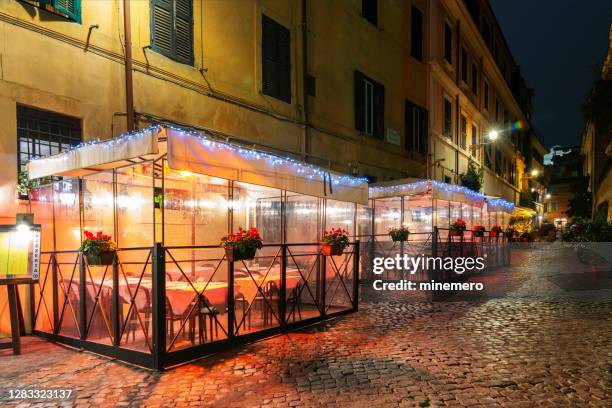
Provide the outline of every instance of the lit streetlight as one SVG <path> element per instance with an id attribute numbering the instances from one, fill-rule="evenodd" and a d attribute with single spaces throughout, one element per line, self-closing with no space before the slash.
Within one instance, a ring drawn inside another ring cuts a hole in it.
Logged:
<path id="1" fill-rule="evenodd" d="M 539 173 L 537 169 L 532 169 L 531 172 L 531 176 L 533 177 L 537 177 Z"/>
<path id="2" fill-rule="evenodd" d="M 497 130 L 491 130 L 488 134 L 488 139 L 491 141 L 496 141 L 499 135 Z"/>

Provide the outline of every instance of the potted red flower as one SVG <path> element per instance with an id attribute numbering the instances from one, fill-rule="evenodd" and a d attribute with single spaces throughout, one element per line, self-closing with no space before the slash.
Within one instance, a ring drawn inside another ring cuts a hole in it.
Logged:
<path id="1" fill-rule="evenodd" d="M 493 237 L 498 237 L 503 232 L 502 227 L 498 225 L 494 225 L 491 229 L 490 236 Z"/>
<path id="2" fill-rule="evenodd" d="M 389 235 L 394 242 L 402 242 L 407 241 L 409 236 L 410 232 L 407 226 L 403 225 L 401 227 L 397 228 L 390 228 L 389 231 Z"/>
<path id="3" fill-rule="evenodd" d="M 484 226 L 480 225 L 477 225 L 472 228 L 472 233 L 474 237 L 482 237 L 484 236 L 484 232 L 486 232 L 486 228 Z"/>
<path id="4" fill-rule="evenodd" d="M 111 236 L 105 234 L 101 231 L 99 231 L 95 234 L 85 229 L 84 234 L 86 238 L 81 245 L 80 250 L 86 257 L 89 265 L 111 265 L 115 258 L 117 248 L 117 244 L 111 239 Z"/>
<path id="5" fill-rule="evenodd" d="M 237 233 L 231 233 L 221 239 L 220 245 L 225 249 L 226 257 L 229 262 L 233 262 L 243 260 L 250 260 L 254 259 L 257 250 L 262 248 L 263 243 L 258 231 L 254 226 L 247 231 L 243 230 L 243 228 L 239 228 Z"/>
<path id="6" fill-rule="evenodd" d="M 457 219 L 454 223 L 451 224 L 449 229 L 450 231 L 450 236 L 462 236 L 467 227 L 465 221 L 461 219 Z"/>
<path id="7" fill-rule="evenodd" d="M 348 233 L 346 230 L 339 228 L 333 228 L 325 231 L 321 240 L 321 247 L 323 255 L 330 256 L 338 255 L 342 255 L 344 249 L 349 243 Z"/>

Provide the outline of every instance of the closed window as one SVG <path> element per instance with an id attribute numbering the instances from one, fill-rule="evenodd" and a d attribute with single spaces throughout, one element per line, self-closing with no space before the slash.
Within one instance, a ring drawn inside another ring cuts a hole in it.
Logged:
<path id="1" fill-rule="evenodd" d="M 406 101 L 405 108 L 406 140 L 406 150 L 427 154 L 428 126 L 428 111 L 424 108 L 415 104 L 410 101 Z"/>
<path id="2" fill-rule="evenodd" d="M 378 22 L 378 0 L 362 0 L 362 15 L 367 21 L 376 26 Z"/>
<path id="3" fill-rule="evenodd" d="M 376 137 L 380 139 L 384 139 L 384 86 L 368 77 L 359 71 L 355 71 L 354 76 L 355 115 L 355 125 L 356 129 L 368 135 Z"/>
<path id="4" fill-rule="evenodd" d="M 467 84 L 468 72 L 468 55 L 466 50 L 462 47 L 461 50 L 461 80 L 465 83 Z"/>
<path id="5" fill-rule="evenodd" d="M 452 103 L 449 99 L 445 98 L 444 101 L 444 133 L 443 131 L 444 136 L 450 139 L 452 138 Z"/>
<path id="6" fill-rule="evenodd" d="M 81 129 L 81 121 L 77 118 L 56 113 L 20 105 L 17 105 L 17 164 L 19 172 L 26 170 L 26 165 L 33 157 L 45 157 L 65 151 L 82 142 Z"/>
<path id="7" fill-rule="evenodd" d="M 476 64 L 472 64 L 472 92 L 474 95 L 478 95 L 478 68 Z"/>
<path id="8" fill-rule="evenodd" d="M 444 58 L 448 63 L 452 64 L 452 48 L 453 50 L 452 41 L 452 29 L 447 22 L 444 25 Z"/>
<path id="9" fill-rule="evenodd" d="M 188 64 L 193 64 L 193 5 L 192 0 L 151 0 L 151 46 L 153 50 L 174 60 Z"/>
<path id="10" fill-rule="evenodd" d="M 24 2 L 52 13 L 67 18 L 67 19 L 78 23 L 82 23 L 81 14 L 81 0 L 20 0 Z"/>
<path id="11" fill-rule="evenodd" d="M 411 54 L 416 60 L 423 61 L 423 15 L 421 11 L 413 5 L 411 8 Z"/>
<path id="12" fill-rule="evenodd" d="M 291 75 L 290 52 L 290 31 L 286 28 L 263 14 L 262 19 L 262 87 L 263 93 L 288 103 L 291 103 Z"/>

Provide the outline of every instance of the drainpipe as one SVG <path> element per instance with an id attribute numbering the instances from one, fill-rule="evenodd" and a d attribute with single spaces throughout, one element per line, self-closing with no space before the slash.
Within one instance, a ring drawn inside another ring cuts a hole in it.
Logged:
<path id="1" fill-rule="evenodd" d="M 308 43 L 307 38 L 308 34 L 307 17 L 307 0 L 302 0 L 301 5 L 301 17 L 302 39 L 302 82 L 304 122 L 304 135 L 303 158 L 307 163 L 310 150 L 310 139 L 309 116 L 309 110 L 307 82 L 308 72 Z"/>
<path id="2" fill-rule="evenodd" d="M 133 86 L 132 70 L 133 68 L 131 34 L 130 0 L 123 0 L 124 16 L 125 65 L 125 84 L 126 102 L 127 124 L 127 130 L 131 131 L 135 129 L 134 118 Z"/>
<path id="3" fill-rule="evenodd" d="M 457 21 L 456 26 L 456 31 L 457 35 L 456 42 L 457 45 L 456 50 L 456 59 L 457 63 L 456 76 L 456 84 L 460 89 L 460 75 L 461 75 L 460 71 L 462 66 L 461 57 L 461 44 L 460 27 L 460 23 L 461 22 Z M 460 126 L 459 122 L 460 114 L 460 97 L 457 93 L 456 100 L 455 125 L 456 134 L 456 145 L 458 145 L 461 136 L 459 132 L 460 132 Z M 459 184 L 458 173 L 459 175 L 459 152 L 458 147 L 455 150 L 455 173 L 454 177 L 455 181 L 455 184 Z"/>

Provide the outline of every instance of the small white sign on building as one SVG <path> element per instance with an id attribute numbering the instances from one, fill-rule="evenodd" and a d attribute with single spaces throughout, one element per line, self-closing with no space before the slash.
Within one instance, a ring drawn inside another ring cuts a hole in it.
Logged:
<path id="1" fill-rule="evenodd" d="M 399 145 L 401 144 L 401 139 L 400 132 L 396 130 L 391 128 L 387 128 L 386 138 L 388 143 Z"/>

